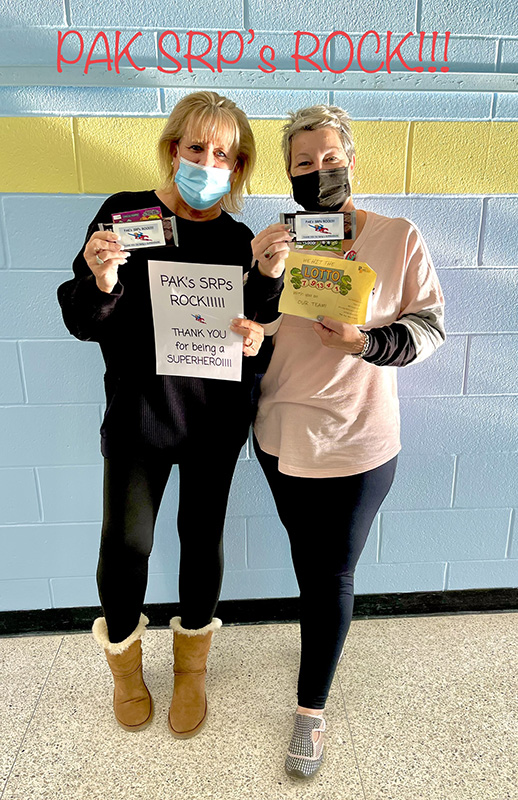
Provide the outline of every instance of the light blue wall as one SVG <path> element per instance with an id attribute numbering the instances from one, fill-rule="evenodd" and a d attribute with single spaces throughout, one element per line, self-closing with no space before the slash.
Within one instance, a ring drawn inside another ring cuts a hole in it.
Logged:
<path id="1" fill-rule="evenodd" d="M 358 197 L 362 207 L 410 217 L 422 227 L 447 297 L 449 338 L 445 346 L 425 364 L 400 370 L 403 451 L 395 484 L 375 524 L 357 571 L 357 592 L 415 591 L 515 585 L 518 552 L 513 532 L 518 495 L 518 278 L 515 232 L 501 221 L 507 211 L 515 216 L 516 199 L 412 197 Z M 103 407 L 102 362 L 97 345 L 74 341 L 62 326 L 54 290 L 67 276 L 74 251 L 81 241 L 83 224 L 103 198 L 6 196 L 2 198 L 3 224 L 20 234 L 10 239 L 10 253 L 0 273 L 1 335 L 0 350 L 1 382 L 0 477 L 1 540 L 0 595 L 3 609 L 92 604 L 98 602 L 94 578 L 101 512 L 102 465 L 98 449 L 98 430 Z M 247 448 L 242 453 L 231 495 L 226 533 L 227 566 L 223 598 L 293 596 L 296 592 L 287 542 L 256 460 Z M 178 548 L 174 527 L 176 477 L 174 473 L 160 516 L 147 599 L 153 603 L 176 599 Z M 42 214 L 50 243 L 62 240 L 62 246 L 36 254 L 22 233 L 21 211 Z M 273 218 L 290 199 L 254 197 L 248 201 L 244 219 L 256 230 Z M 60 219 L 66 219 L 67 238 L 60 235 Z"/>
<path id="2" fill-rule="evenodd" d="M 359 207 L 413 219 L 422 230 L 438 269 L 447 300 L 449 340 L 430 361 L 400 371 L 403 451 L 395 484 L 374 524 L 357 572 L 357 593 L 400 592 L 518 585 L 518 272 L 518 197 L 410 196 L 357 197 Z M 0 610 L 91 605 L 98 603 L 94 577 L 100 528 L 102 468 L 97 436 L 103 407 L 102 362 L 96 345 L 74 341 L 64 328 L 55 296 L 56 287 L 69 276 L 71 260 L 82 243 L 85 227 L 103 198 L 72 195 L 3 195 L 0 202 Z M 360 33 L 369 30 L 452 30 L 449 61 L 452 70 L 495 74 L 495 92 L 412 92 L 338 91 L 305 88 L 304 74 L 292 73 L 283 90 L 243 89 L 226 91 L 253 117 L 279 118 L 289 108 L 320 102 L 339 102 L 357 119 L 518 120 L 518 95 L 497 92 L 499 73 L 518 71 L 518 5 L 510 0 L 482 9 L 475 1 L 455 8 L 438 0 L 347 4 L 337 2 L 276 5 L 260 0 L 226 0 L 216 5 L 168 0 L 157 7 L 132 0 L 105 5 L 82 0 L 3 4 L 0 38 L 0 62 L 7 65 L 54 66 L 57 28 L 69 25 L 86 33 L 131 19 L 132 31 L 146 32 L 133 52 L 140 64 L 157 65 L 156 40 L 162 29 L 257 28 L 264 42 L 276 43 L 278 67 L 294 69 L 289 56 L 296 28 L 324 32 L 339 28 Z M 258 465 L 247 446 L 242 454 L 232 491 L 226 530 L 226 571 L 222 598 L 294 596 L 297 592 L 286 539 Z M 0 87 L 0 115 L 124 115 L 165 116 L 186 89 L 76 87 Z M 177 599 L 178 546 L 175 531 L 177 474 L 173 473 L 158 522 L 147 600 L 161 603 Z M 250 197 L 243 218 L 256 231 L 275 220 L 289 198 Z M 339 41 L 332 51 L 332 64 L 339 65 L 343 57 Z M 251 51 L 241 66 L 255 67 L 258 53 Z M 45 235 L 27 235 L 29 217 Z"/>

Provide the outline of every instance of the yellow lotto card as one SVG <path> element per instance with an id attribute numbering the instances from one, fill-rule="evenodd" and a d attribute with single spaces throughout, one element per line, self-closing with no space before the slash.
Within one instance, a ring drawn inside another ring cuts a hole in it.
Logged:
<path id="1" fill-rule="evenodd" d="M 314 254 L 307 252 L 290 252 L 286 262 L 284 286 L 279 305 L 279 310 L 284 313 L 314 319 L 318 316 L 328 316 L 333 319 L 355 325 L 365 324 L 368 301 L 376 280 L 376 272 L 363 262 L 336 259 Z"/>

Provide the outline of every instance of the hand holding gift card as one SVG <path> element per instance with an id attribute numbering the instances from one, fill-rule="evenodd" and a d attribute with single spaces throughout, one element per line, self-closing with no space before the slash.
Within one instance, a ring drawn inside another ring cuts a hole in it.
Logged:
<path id="1" fill-rule="evenodd" d="M 170 244 L 178 245 L 178 241 L 175 217 L 163 218 L 160 206 L 151 208 L 140 209 L 112 214 L 112 223 L 99 224 L 100 230 L 110 230 L 120 236 L 120 243 L 126 251 L 144 248 L 163 246 Z"/>

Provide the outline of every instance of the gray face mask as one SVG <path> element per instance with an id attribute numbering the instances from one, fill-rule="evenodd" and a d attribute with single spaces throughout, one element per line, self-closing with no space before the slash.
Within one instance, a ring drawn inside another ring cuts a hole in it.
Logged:
<path id="1" fill-rule="evenodd" d="M 310 173 L 291 177 L 294 200 L 309 212 L 324 212 L 335 213 L 340 210 L 347 199 L 351 194 L 351 189 L 348 177 L 348 168 L 342 167 L 326 170 L 316 170 Z"/>

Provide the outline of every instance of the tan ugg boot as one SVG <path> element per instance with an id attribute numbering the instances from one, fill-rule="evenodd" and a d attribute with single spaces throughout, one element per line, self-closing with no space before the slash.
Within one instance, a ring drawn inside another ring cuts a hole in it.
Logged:
<path id="1" fill-rule="evenodd" d="M 182 627 L 180 617 L 174 617 L 170 622 L 170 626 L 174 633 L 174 691 L 168 718 L 170 731 L 177 738 L 190 738 L 199 733 L 205 721 L 207 713 L 207 701 L 205 691 L 206 664 L 213 634 L 222 624 L 221 620 L 214 618 L 211 623 L 200 629 L 189 630 Z"/>
<path id="2" fill-rule="evenodd" d="M 105 618 L 101 617 L 95 620 L 92 630 L 95 639 L 104 649 L 114 680 L 114 695 L 113 706 L 116 719 L 120 726 L 129 731 L 137 731 L 147 726 L 153 717 L 153 702 L 142 675 L 142 661 L 141 638 L 149 621 L 142 613 L 138 625 L 133 633 L 121 642 L 117 643 L 110 642 Z"/>

